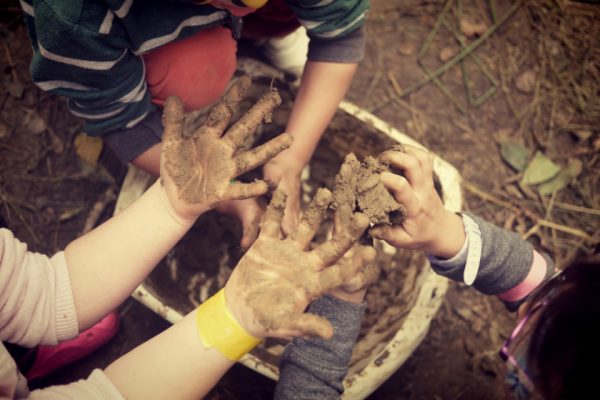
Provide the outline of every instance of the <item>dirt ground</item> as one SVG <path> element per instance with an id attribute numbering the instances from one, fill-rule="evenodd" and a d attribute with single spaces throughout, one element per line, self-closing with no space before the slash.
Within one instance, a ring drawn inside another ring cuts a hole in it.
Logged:
<path id="1" fill-rule="evenodd" d="M 466 209 L 520 234 L 548 253 L 562 266 L 579 254 L 592 252 L 600 240 L 600 6 L 578 2 L 512 1 L 393 1 L 373 0 L 367 28 L 367 51 L 347 98 L 419 141 L 454 165 L 462 174 Z M 49 254 L 60 249 L 92 225 L 110 216 L 124 172 L 105 151 L 94 168 L 75 155 L 81 123 L 67 113 L 64 101 L 39 91 L 29 80 L 28 65 L 32 53 L 16 5 L 3 2 L 0 30 L 1 85 L 0 102 L 0 214 L 12 230 L 34 250 Z M 441 309 L 432 324 L 427 337 L 405 364 L 368 399 L 499 399 L 508 397 L 498 350 L 514 325 L 514 318 L 496 299 L 488 298 L 460 284 L 452 283 Z M 103 366 L 169 326 L 166 322 L 130 298 L 120 309 L 122 326 L 116 338 L 92 356 L 31 385 L 35 387 L 64 383 L 87 376 L 92 369 Z M 206 398 L 211 399 L 270 399 L 275 383 L 242 366 L 235 366 Z M 551 166 L 535 169 L 530 160 L 537 151 L 562 168 L 553 186 L 522 183 L 533 175 L 547 173 Z M 432 72 L 446 64 L 447 70 L 435 80 L 424 81 L 426 75 L 421 65 Z M 456 29 L 466 35 L 462 49 L 453 33 Z M 447 12 L 445 22 L 436 23 L 440 14 Z M 465 63 L 449 64 L 466 54 Z M 85 145 L 92 160 L 95 146 Z"/>

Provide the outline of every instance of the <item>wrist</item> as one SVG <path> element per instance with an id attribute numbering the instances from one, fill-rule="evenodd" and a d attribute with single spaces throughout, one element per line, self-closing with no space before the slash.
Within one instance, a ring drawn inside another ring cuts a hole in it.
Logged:
<path id="1" fill-rule="evenodd" d="M 305 166 L 307 165 L 310 159 L 310 154 L 308 157 L 300 153 L 294 149 L 292 143 L 291 147 L 283 151 L 266 164 L 267 168 L 270 166 L 276 166 L 281 171 L 282 175 L 300 175 Z"/>
<path id="2" fill-rule="evenodd" d="M 427 253 L 441 259 L 450 259 L 460 252 L 466 240 L 466 236 L 462 219 L 460 216 L 450 211 L 444 210 L 443 216 L 438 220 L 439 222 L 436 226 L 436 236 L 422 249 Z"/>
<path id="3" fill-rule="evenodd" d="M 230 311 L 227 305 L 225 297 L 225 289 L 222 289 L 197 308 L 196 312 L 196 325 L 199 337 L 201 342 L 205 348 L 214 348 L 229 360 L 236 361 L 259 344 L 261 340 L 253 336 L 246 331 Z"/>
<path id="4" fill-rule="evenodd" d="M 193 225 L 200 215 L 209 210 L 211 207 L 194 206 L 194 212 L 187 212 L 176 205 L 176 202 L 171 199 L 167 191 L 161 178 L 159 178 L 155 184 L 159 186 L 160 196 L 164 211 L 169 215 L 174 222 L 184 226 L 189 226 Z"/>

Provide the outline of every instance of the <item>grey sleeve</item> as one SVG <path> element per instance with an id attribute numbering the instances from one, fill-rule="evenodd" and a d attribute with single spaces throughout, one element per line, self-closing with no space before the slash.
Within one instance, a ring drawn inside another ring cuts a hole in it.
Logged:
<path id="1" fill-rule="evenodd" d="M 287 399 L 338 399 L 343 390 L 343 381 L 347 373 L 353 347 L 358 337 L 360 329 L 360 323 L 366 307 L 366 304 L 355 304 L 343 301 L 331 296 L 323 296 L 312 303 L 308 311 L 328 319 L 334 327 L 334 337 L 329 340 L 296 338 L 291 344 L 287 346 L 280 362 L 280 377 L 275 392 L 274 398 L 278 400 Z"/>
<path id="2" fill-rule="evenodd" d="M 478 272 L 473 285 L 478 291 L 488 295 L 495 295 L 503 293 L 521 283 L 528 275 L 533 263 L 533 246 L 520 238 L 518 234 L 500 228 L 470 213 L 465 213 L 477 223 L 481 234 L 482 250 Z M 438 261 L 433 257 L 429 257 L 433 269 L 438 273 L 451 279 L 458 281 L 462 281 L 465 265 L 465 257 L 463 251 L 463 257 L 446 261 Z M 552 276 L 553 264 L 549 258 L 545 256 L 548 267 L 547 277 Z"/>
<path id="3" fill-rule="evenodd" d="M 131 161 L 154 145 L 161 142 L 163 129 L 162 125 L 161 114 L 157 109 L 154 109 L 140 122 L 131 128 L 126 128 L 113 131 L 102 136 L 106 143 L 113 151 L 120 161 L 126 164 Z"/>
<path id="4" fill-rule="evenodd" d="M 363 58 L 365 49 L 365 41 L 364 26 L 351 33 L 341 37 L 337 37 L 333 39 L 326 39 L 315 37 L 311 37 L 308 53 L 308 60 L 313 61 L 344 63 L 357 63 Z"/>

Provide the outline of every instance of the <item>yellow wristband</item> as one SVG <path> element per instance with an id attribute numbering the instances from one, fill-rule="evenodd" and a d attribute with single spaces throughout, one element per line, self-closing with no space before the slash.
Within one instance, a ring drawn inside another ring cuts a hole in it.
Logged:
<path id="1" fill-rule="evenodd" d="M 227 358 L 233 361 L 237 361 L 245 354 L 254 348 L 261 340 L 254 337 L 246 332 L 239 324 L 227 309 L 225 299 L 224 288 L 200 305 L 196 311 L 196 323 L 199 336 L 202 343 L 205 348 L 215 348 Z"/>

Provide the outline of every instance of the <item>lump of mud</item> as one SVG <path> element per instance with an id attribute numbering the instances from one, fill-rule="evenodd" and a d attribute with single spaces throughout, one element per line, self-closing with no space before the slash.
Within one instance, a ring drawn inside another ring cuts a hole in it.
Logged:
<path id="1" fill-rule="evenodd" d="M 346 205 L 355 212 L 360 211 L 367 215 L 373 224 L 384 224 L 401 223 L 405 218 L 406 213 L 403 206 L 396 202 L 394 198 L 381 182 L 379 177 L 381 172 L 389 171 L 388 167 L 369 155 L 360 163 L 354 153 L 350 153 L 345 158 L 344 162 L 335 178 L 334 191 L 334 205 L 337 209 Z"/>

